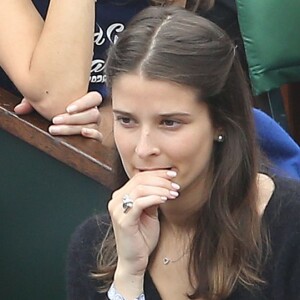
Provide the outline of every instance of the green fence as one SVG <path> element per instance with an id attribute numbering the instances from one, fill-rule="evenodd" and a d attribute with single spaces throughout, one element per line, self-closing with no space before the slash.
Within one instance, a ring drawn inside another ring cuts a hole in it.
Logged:
<path id="1" fill-rule="evenodd" d="M 77 225 L 90 215 L 106 209 L 106 205 L 111 193 L 108 189 L 91 179 L 81 174 L 2 130 L 0 130 L 0 233 L 1 240 L 0 253 L 0 266 L 1 278 L 0 299 L 17 300 L 62 300 L 66 299 L 65 284 L 65 263 L 67 246 L 71 234 Z"/>

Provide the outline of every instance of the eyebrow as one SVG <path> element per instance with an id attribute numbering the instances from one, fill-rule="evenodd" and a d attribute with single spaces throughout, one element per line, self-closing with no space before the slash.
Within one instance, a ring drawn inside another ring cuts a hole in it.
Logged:
<path id="1" fill-rule="evenodd" d="M 162 117 L 166 117 L 183 116 L 188 117 L 192 114 L 185 112 L 172 112 L 168 113 L 162 113 L 158 115 Z M 128 112 L 120 110 L 113 109 L 113 112 L 117 114 L 120 114 L 128 116 L 132 116 L 132 114 Z"/>
<path id="2" fill-rule="evenodd" d="M 125 115 L 131 116 L 132 114 L 128 112 L 120 110 L 117 110 L 113 109 L 113 113 Z"/>

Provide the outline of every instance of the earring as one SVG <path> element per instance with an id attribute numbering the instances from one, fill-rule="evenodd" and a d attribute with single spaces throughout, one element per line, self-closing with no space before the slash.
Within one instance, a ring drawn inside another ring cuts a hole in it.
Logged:
<path id="1" fill-rule="evenodd" d="M 220 143 L 224 142 L 224 136 L 221 134 L 219 134 L 217 138 L 217 142 Z"/>

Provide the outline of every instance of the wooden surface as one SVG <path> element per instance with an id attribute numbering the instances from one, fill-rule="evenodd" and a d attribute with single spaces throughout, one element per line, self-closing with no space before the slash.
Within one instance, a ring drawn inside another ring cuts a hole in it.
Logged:
<path id="1" fill-rule="evenodd" d="M 97 141 L 81 137 L 82 136 L 55 137 L 51 135 L 46 131 L 51 123 L 36 113 L 32 113 L 24 116 L 18 116 L 12 111 L 16 104 L 20 102 L 20 99 L 0 88 L 0 127 L 15 136 L 80 172 L 109 188 L 114 189 L 120 185 L 115 172 L 118 161 L 117 156 L 110 138 L 111 132 L 104 133 L 104 136 L 108 142 L 103 144 Z M 109 126 L 106 126 L 105 130 L 109 130 Z"/>
<path id="2" fill-rule="evenodd" d="M 281 89 L 284 99 L 285 110 L 287 114 L 289 125 L 290 131 L 292 136 L 300 146 L 300 82 L 296 82 L 298 83 L 291 83 L 283 85 Z"/>

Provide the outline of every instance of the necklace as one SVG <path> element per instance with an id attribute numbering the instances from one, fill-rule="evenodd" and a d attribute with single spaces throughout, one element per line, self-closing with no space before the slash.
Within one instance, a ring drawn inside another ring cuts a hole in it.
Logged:
<path id="1" fill-rule="evenodd" d="M 185 251 L 182 255 L 177 258 L 178 259 L 173 260 L 167 257 L 164 257 L 163 259 L 163 263 L 164 265 L 168 265 L 170 263 L 175 263 L 177 262 L 184 257 L 187 253 L 187 251 Z"/>

